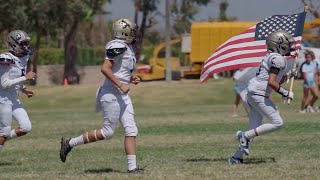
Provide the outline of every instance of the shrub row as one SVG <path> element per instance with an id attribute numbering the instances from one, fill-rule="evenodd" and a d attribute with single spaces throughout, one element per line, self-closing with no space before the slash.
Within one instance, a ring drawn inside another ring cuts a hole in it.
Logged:
<path id="1" fill-rule="evenodd" d="M 79 48 L 78 51 L 78 58 L 77 65 L 81 66 L 96 65 L 100 65 L 102 62 L 104 58 L 104 49 L 100 48 L 96 49 L 92 48 Z M 41 65 L 63 64 L 64 64 L 64 49 L 56 48 L 43 48 L 39 50 L 39 57 L 38 64 Z"/>

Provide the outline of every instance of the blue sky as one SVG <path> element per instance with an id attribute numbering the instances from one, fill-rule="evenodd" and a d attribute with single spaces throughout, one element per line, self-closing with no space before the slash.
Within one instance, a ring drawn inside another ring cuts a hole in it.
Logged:
<path id="1" fill-rule="evenodd" d="M 291 14 L 303 11 L 303 5 L 300 0 L 228 0 L 229 6 L 227 13 L 230 16 L 235 16 L 240 21 L 251 21 L 260 20 L 272 15 L 279 14 Z M 112 13 L 107 18 L 115 19 L 123 17 L 127 17 L 132 20 L 134 16 L 134 7 L 133 0 L 112 0 L 112 4 L 106 4 L 106 10 Z M 214 3 L 210 2 L 207 6 L 199 8 L 199 13 L 195 17 L 195 21 L 206 21 L 210 17 L 217 17 L 219 12 L 218 3 Z M 161 13 L 165 13 L 165 0 L 160 0 L 159 8 L 158 8 Z M 158 19 L 163 22 L 165 20 L 160 16 Z M 308 15 L 307 20 L 312 20 L 312 17 Z M 218 2 L 220 0 L 215 0 Z"/>

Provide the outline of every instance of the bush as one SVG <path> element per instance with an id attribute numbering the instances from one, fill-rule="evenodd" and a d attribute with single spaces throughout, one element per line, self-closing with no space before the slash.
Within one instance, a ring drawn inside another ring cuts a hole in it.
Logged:
<path id="1" fill-rule="evenodd" d="M 60 64 L 64 64 L 64 50 L 59 48 L 43 48 L 39 49 L 39 57 L 38 64 L 41 65 L 47 65 Z"/>
<path id="2" fill-rule="evenodd" d="M 78 60 L 77 65 L 82 66 L 97 65 L 101 65 L 102 62 L 104 58 L 104 49 L 100 48 L 96 49 L 92 48 L 80 48 L 82 49 L 78 49 Z"/>
<path id="3" fill-rule="evenodd" d="M 102 62 L 104 58 L 104 49 L 102 48 L 96 48 L 98 49 L 90 48 L 79 48 L 78 51 L 78 58 L 77 65 L 80 66 L 100 65 Z M 58 48 L 41 48 L 39 51 L 39 57 L 38 64 L 41 65 L 49 65 L 64 64 L 64 49 Z"/>

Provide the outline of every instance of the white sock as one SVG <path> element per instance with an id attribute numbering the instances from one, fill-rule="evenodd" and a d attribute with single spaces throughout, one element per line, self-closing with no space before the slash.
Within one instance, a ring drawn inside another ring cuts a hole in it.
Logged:
<path id="1" fill-rule="evenodd" d="M 12 129 L 8 138 L 6 139 L 9 140 L 10 140 L 18 137 L 16 133 L 15 134 L 15 129 Z"/>
<path id="2" fill-rule="evenodd" d="M 0 151 L 3 149 L 4 145 L 0 145 Z"/>
<path id="3" fill-rule="evenodd" d="M 69 141 L 69 145 L 72 147 L 79 145 L 84 144 L 83 137 L 83 135 L 80 135 L 80 136 L 73 138 Z"/>
<path id="4" fill-rule="evenodd" d="M 262 135 L 270 133 L 280 128 L 278 127 L 280 126 L 277 126 L 273 124 L 267 123 L 268 124 L 263 124 L 254 129 L 250 130 L 245 132 L 245 136 L 247 139 L 251 139 L 259 135 L 259 136 Z"/>
<path id="5" fill-rule="evenodd" d="M 127 155 L 128 165 L 128 170 L 132 170 L 136 168 L 137 167 L 136 164 L 136 155 Z"/>

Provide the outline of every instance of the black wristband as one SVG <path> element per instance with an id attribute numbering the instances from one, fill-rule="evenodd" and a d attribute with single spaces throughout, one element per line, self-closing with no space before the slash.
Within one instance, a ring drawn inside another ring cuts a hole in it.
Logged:
<path id="1" fill-rule="evenodd" d="M 280 86 L 278 90 L 276 91 L 284 97 L 288 97 L 289 93 L 289 91 L 284 88 L 281 86 Z"/>

